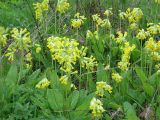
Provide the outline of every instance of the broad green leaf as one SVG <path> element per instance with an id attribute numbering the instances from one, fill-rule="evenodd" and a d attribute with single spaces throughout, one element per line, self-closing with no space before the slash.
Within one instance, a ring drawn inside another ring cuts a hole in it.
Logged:
<path id="1" fill-rule="evenodd" d="M 64 102 L 64 97 L 62 93 L 61 94 L 60 90 L 56 89 L 49 89 L 47 92 L 47 96 L 48 102 L 51 108 L 56 111 L 61 110 L 63 110 L 64 103 L 65 101 Z"/>
<path id="2" fill-rule="evenodd" d="M 71 99 L 72 97 L 70 105 L 72 110 L 73 109 L 76 107 L 76 106 L 79 99 L 79 91 L 73 91 L 72 95 L 71 93 Z"/>
<path id="3" fill-rule="evenodd" d="M 38 76 L 40 73 L 41 72 L 40 69 L 38 69 L 32 73 L 28 78 L 27 82 L 30 84 L 36 83 L 37 82 L 36 78 L 37 80 Z"/>
<path id="4" fill-rule="evenodd" d="M 136 69 L 135 69 L 137 74 L 140 79 L 143 85 L 146 81 L 147 83 L 147 77 L 140 67 L 136 67 Z"/>
<path id="5" fill-rule="evenodd" d="M 148 83 L 144 83 L 143 88 L 144 86 L 144 90 L 149 96 L 153 96 L 154 92 L 154 90 L 153 86 L 152 86 Z"/>
<path id="6" fill-rule="evenodd" d="M 17 82 L 18 78 L 18 76 L 17 67 L 14 63 L 10 68 L 5 80 L 6 84 L 10 87 L 15 86 Z"/>
<path id="7" fill-rule="evenodd" d="M 124 102 L 123 104 L 125 115 L 126 120 L 140 120 L 137 116 L 135 111 L 132 105 L 128 102 Z"/>

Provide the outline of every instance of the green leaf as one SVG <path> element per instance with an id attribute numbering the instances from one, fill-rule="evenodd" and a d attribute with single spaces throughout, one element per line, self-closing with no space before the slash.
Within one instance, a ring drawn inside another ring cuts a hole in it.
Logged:
<path id="1" fill-rule="evenodd" d="M 51 89 L 47 91 L 47 96 L 48 102 L 51 108 L 56 111 L 63 110 L 64 103 L 65 101 L 64 102 L 64 97 L 62 93 L 61 94 L 60 90 L 56 89 Z"/>
<path id="2" fill-rule="evenodd" d="M 79 98 L 79 91 L 73 91 L 73 93 L 69 96 L 71 96 L 71 100 L 70 105 L 71 109 L 74 109 L 76 106 L 78 102 Z"/>
<path id="3" fill-rule="evenodd" d="M 136 67 L 136 69 L 135 69 L 137 74 L 140 79 L 143 85 L 146 81 L 147 83 L 147 78 L 145 74 L 140 67 Z"/>
<path id="4" fill-rule="evenodd" d="M 153 86 L 152 86 L 148 83 L 144 83 L 143 88 L 144 86 L 144 90 L 149 96 L 153 96 L 154 92 L 154 90 Z"/>
<path id="5" fill-rule="evenodd" d="M 148 80 L 145 74 L 142 70 L 141 68 L 137 67 L 136 70 L 136 72 L 140 79 L 143 85 L 143 88 L 146 93 L 150 96 L 152 96 L 154 92 L 154 89 L 152 85 L 148 83 Z"/>
<path id="6" fill-rule="evenodd" d="M 136 115 L 136 113 L 134 109 L 130 103 L 128 102 L 124 102 L 123 104 L 125 115 L 126 120 L 140 120 Z"/>
<path id="7" fill-rule="evenodd" d="M 28 78 L 28 79 L 27 83 L 32 84 L 36 83 L 37 82 L 36 78 L 37 80 L 38 76 L 40 73 L 41 72 L 40 69 L 38 69 L 32 73 Z"/>
<path id="8" fill-rule="evenodd" d="M 11 87 L 16 85 L 18 78 L 18 76 L 17 67 L 14 63 L 10 68 L 5 80 L 6 84 Z"/>

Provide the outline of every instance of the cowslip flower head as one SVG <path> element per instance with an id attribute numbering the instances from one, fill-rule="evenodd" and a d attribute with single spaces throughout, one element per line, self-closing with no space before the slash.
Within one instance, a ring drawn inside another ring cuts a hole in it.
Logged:
<path id="1" fill-rule="evenodd" d="M 92 110 L 92 114 L 94 117 L 98 117 L 102 116 L 102 113 L 105 112 L 104 107 L 103 109 L 103 104 L 99 99 L 93 98 L 90 103 L 90 107 L 89 105 L 90 110 Z"/>

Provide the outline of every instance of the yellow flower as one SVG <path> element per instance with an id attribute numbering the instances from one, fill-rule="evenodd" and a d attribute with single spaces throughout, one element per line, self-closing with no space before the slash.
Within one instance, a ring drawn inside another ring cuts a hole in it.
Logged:
<path id="1" fill-rule="evenodd" d="M 101 81 L 102 82 L 96 82 L 96 94 L 102 97 L 103 97 L 104 93 L 104 91 L 109 91 L 107 92 L 112 93 L 112 87 L 105 82 Z"/>
<path id="2" fill-rule="evenodd" d="M 131 30 L 137 30 L 138 28 L 138 24 L 136 23 L 131 23 L 130 26 L 129 26 Z"/>
<path id="3" fill-rule="evenodd" d="M 160 49 L 159 48 L 156 42 L 153 38 L 152 36 L 151 39 L 150 37 L 148 41 L 146 41 L 145 46 L 146 49 L 151 52 L 156 52 Z"/>
<path id="4" fill-rule="evenodd" d="M 32 56 L 30 52 L 25 55 L 26 60 L 25 58 L 26 64 L 26 68 L 30 69 L 32 66 Z"/>
<path id="5" fill-rule="evenodd" d="M 36 53 L 40 53 L 41 51 L 41 46 L 39 44 L 35 44 L 36 48 Z"/>
<path id="6" fill-rule="evenodd" d="M 140 29 L 136 37 L 141 40 L 145 40 L 148 36 L 150 36 L 149 32 L 144 31 L 144 29 L 141 30 Z"/>
<path id="7" fill-rule="evenodd" d="M 92 109 L 92 113 L 94 117 L 100 117 L 101 116 L 104 111 L 105 113 L 104 107 L 103 109 L 103 104 L 99 99 L 93 98 L 90 103 L 90 107 L 89 107 L 91 111 Z"/>
<path id="8" fill-rule="evenodd" d="M 97 67 L 97 62 L 95 58 L 92 56 L 88 57 L 82 57 L 80 61 L 81 63 L 81 67 L 83 67 L 84 69 L 84 66 L 87 70 L 91 70 L 91 72 L 96 65 Z"/>
<path id="9" fill-rule="evenodd" d="M 67 85 L 69 77 L 66 75 L 63 76 L 62 75 L 60 79 L 59 79 L 61 83 L 62 84 Z"/>
<path id="10" fill-rule="evenodd" d="M 45 78 L 41 80 L 36 86 L 36 88 L 41 89 L 47 88 L 50 84 L 50 80 L 49 82 L 47 78 Z"/>
<path id="11" fill-rule="evenodd" d="M 61 13 L 61 14 L 66 12 L 69 8 L 70 4 L 66 1 L 68 0 L 58 0 L 57 6 L 56 10 L 60 13 Z"/>
<path id="12" fill-rule="evenodd" d="M 99 26 L 103 27 L 107 26 L 105 27 L 109 28 L 111 27 L 111 24 L 109 20 L 110 19 L 106 19 L 102 20 L 100 17 L 100 15 L 97 14 L 93 15 L 92 14 L 93 21 L 97 22 L 96 23 L 97 31 Z"/>
<path id="13" fill-rule="evenodd" d="M 71 26 L 75 28 L 80 28 L 82 24 L 83 24 L 85 19 L 87 19 L 83 16 L 80 16 L 80 13 L 76 13 L 74 17 L 76 18 L 74 19 L 72 19 L 71 22 Z"/>
<path id="14" fill-rule="evenodd" d="M 115 39 L 115 37 L 112 38 L 117 42 L 115 43 L 121 44 L 126 41 L 127 33 L 128 32 L 124 32 L 124 34 L 120 31 L 118 31 L 117 34 L 118 35 Z"/>
<path id="15" fill-rule="evenodd" d="M 22 29 L 13 28 L 11 31 L 11 36 L 13 39 L 13 41 L 9 47 L 8 46 L 7 53 L 4 55 L 8 57 L 8 60 L 13 61 L 14 56 L 15 52 L 19 52 L 23 53 L 25 52 L 29 52 L 29 48 L 31 47 L 31 43 L 30 32 L 27 31 L 27 29 L 24 29 L 20 28 Z"/>
<path id="16" fill-rule="evenodd" d="M 52 57 L 53 59 L 58 61 L 58 62 L 61 66 L 61 70 L 65 71 L 63 72 L 71 73 L 74 67 L 72 66 L 75 65 L 76 61 L 80 58 L 80 54 L 81 52 L 78 47 L 79 43 L 75 39 L 71 39 L 64 37 L 63 38 L 57 37 L 52 37 L 54 36 L 47 38 L 47 46 L 49 49 L 52 55 Z"/>
<path id="17" fill-rule="evenodd" d="M 105 15 L 108 17 L 112 15 L 113 15 L 112 10 L 112 8 L 110 8 L 104 12 L 104 16 Z"/>
<path id="18" fill-rule="evenodd" d="M 40 21 L 42 17 L 42 15 L 44 11 L 48 11 L 49 5 L 48 7 L 49 0 L 43 0 L 43 2 L 41 3 L 37 2 L 36 4 L 33 4 L 34 6 L 36 17 L 36 19 Z"/>
<path id="19" fill-rule="evenodd" d="M 143 14 L 142 10 L 139 8 L 135 8 L 132 10 L 129 8 L 128 8 L 125 14 L 125 17 L 128 18 L 129 23 L 132 24 L 130 23 L 135 23 L 140 22 L 138 21 L 142 18 Z"/>
<path id="20" fill-rule="evenodd" d="M 137 46 L 133 45 L 131 46 L 130 47 L 129 42 L 125 42 L 125 45 L 123 49 L 123 54 L 120 62 L 118 62 L 118 68 L 119 68 L 124 71 L 127 71 L 130 64 L 129 62 L 130 58 L 131 51 L 132 52 L 135 48 Z"/>
<path id="21" fill-rule="evenodd" d="M 121 78 L 123 77 L 118 74 L 120 73 L 112 73 L 112 79 L 116 81 L 117 83 L 121 82 L 123 78 Z"/>
<path id="22" fill-rule="evenodd" d="M 121 10 L 119 10 L 119 15 L 120 19 L 124 20 L 126 17 L 126 13 L 125 12 L 121 12 Z"/>
<path id="23" fill-rule="evenodd" d="M 147 30 L 150 34 L 155 35 L 159 33 L 160 33 L 160 23 L 158 24 L 149 23 L 147 24 L 148 26 Z"/>

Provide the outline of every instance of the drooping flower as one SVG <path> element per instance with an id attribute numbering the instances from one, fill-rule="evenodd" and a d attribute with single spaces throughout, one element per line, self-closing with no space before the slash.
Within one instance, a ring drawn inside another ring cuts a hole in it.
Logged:
<path id="1" fill-rule="evenodd" d="M 122 81 L 123 77 L 118 74 L 120 73 L 112 73 L 112 79 L 116 81 L 118 83 Z"/>
<path id="2" fill-rule="evenodd" d="M 22 29 L 13 28 L 11 31 L 11 36 L 13 39 L 13 40 L 9 47 L 8 48 L 6 53 L 5 56 L 9 58 L 8 59 L 9 61 L 13 61 L 14 59 L 15 54 L 16 52 L 20 52 L 22 53 L 26 52 L 28 53 L 31 46 L 31 43 L 30 32 L 26 30 L 28 29 L 24 29 L 20 28 Z"/>
<path id="3" fill-rule="evenodd" d="M 90 103 L 90 107 L 89 107 L 91 111 L 92 109 L 92 113 L 94 117 L 98 117 L 102 116 L 102 113 L 105 112 L 104 107 L 103 109 L 103 104 L 99 99 L 93 98 Z"/>
<path id="4" fill-rule="evenodd" d="M 48 5 L 49 1 L 50 0 L 42 0 L 44 1 L 40 3 L 38 2 L 35 4 L 33 4 L 34 6 L 36 17 L 37 20 L 40 21 L 43 15 L 44 10 L 45 11 L 48 11 L 49 7 Z"/>
<path id="5" fill-rule="evenodd" d="M 67 0 L 58 0 L 57 6 L 56 10 L 60 13 L 61 13 L 61 14 L 66 12 L 68 10 L 70 5 Z"/>
<path id="6" fill-rule="evenodd" d="M 102 82 L 96 82 L 96 94 L 102 97 L 103 97 L 105 91 L 109 91 L 107 92 L 112 93 L 112 90 L 113 88 L 105 82 L 101 81 Z"/>
<path id="7" fill-rule="evenodd" d="M 122 57 L 120 62 L 118 62 L 118 68 L 119 68 L 123 71 L 127 71 L 130 64 L 129 62 L 130 58 L 130 56 L 131 52 L 135 49 L 135 45 L 130 46 L 129 43 L 130 42 L 125 42 L 125 47 L 124 45 Z"/>
<path id="8" fill-rule="evenodd" d="M 83 16 L 80 16 L 80 13 L 76 13 L 74 17 L 76 18 L 74 19 L 72 19 L 71 22 L 71 26 L 75 28 L 80 28 L 84 22 L 84 20 L 85 20 L 87 19 Z"/>
<path id="9" fill-rule="evenodd" d="M 41 89 L 47 88 L 50 84 L 50 81 L 46 78 L 42 79 L 36 86 L 36 88 Z"/>
<path id="10" fill-rule="evenodd" d="M 148 33 L 150 32 L 144 31 L 144 29 L 141 30 L 140 29 L 136 37 L 140 40 L 144 40 L 151 35 Z"/>

